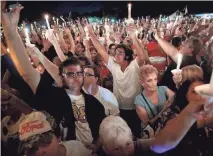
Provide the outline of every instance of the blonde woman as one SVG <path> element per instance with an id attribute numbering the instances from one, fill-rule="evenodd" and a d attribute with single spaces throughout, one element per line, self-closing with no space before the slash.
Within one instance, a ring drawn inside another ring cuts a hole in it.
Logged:
<path id="1" fill-rule="evenodd" d="M 173 76 L 173 80 L 176 85 L 176 88 L 179 88 L 181 84 L 187 80 L 193 81 L 194 80 L 200 79 L 203 80 L 203 72 L 202 68 L 196 65 L 189 65 L 187 66 L 183 68 L 182 67 L 182 72 L 179 74 L 174 74 Z"/>
<path id="2" fill-rule="evenodd" d="M 135 99 L 136 111 L 143 124 L 145 125 L 157 115 L 166 107 L 173 101 L 174 93 L 170 89 L 165 86 L 157 86 L 158 74 L 158 72 L 156 68 L 151 65 L 145 65 L 141 67 L 140 72 L 140 82 L 144 89 Z"/>

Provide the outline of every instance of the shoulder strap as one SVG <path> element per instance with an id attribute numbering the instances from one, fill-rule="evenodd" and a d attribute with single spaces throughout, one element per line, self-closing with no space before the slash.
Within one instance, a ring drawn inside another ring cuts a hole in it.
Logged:
<path id="1" fill-rule="evenodd" d="M 155 115 L 150 106 L 143 94 L 142 92 L 141 94 L 144 100 L 148 106 L 153 116 L 154 118 L 155 116 Z"/>

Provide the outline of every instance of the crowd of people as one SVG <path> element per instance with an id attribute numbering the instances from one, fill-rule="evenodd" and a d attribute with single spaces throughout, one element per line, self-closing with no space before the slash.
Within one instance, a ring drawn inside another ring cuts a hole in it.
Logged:
<path id="1" fill-rule="evenodd" d="M 212 74 L 213 66 L 213 19 L 197 18 L 187 15 L 173 19 L 150 18 L 134 20 L 130 19 L 113 23 L 107 20 L 100 24 L 89 23 L 85 18 L 78 18 L 73 22 L 63 21 L 63 26 L 54 21 L 47 22 L 47 29 L 40 28 L 35 24 L 28 32 L 24 29 L 18 29 L 20 13 L 24 7 L 19 4 L 7 11 L 6 2 L 2 2 L 1 22 L 3 29 L 1 44 L 1 63 L 2 67 L 1 88 L 1 140 L 3 156 L 88 156 L 92 155 L 103 156 L 153 156 L 157 155 L 172 156 L 213 156 L 213 78 Z"/>

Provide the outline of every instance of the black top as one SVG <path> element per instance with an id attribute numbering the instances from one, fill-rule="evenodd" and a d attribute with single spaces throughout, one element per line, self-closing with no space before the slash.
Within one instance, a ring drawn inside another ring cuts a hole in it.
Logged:
<path id="1" fill-rule="evenodd" d="M 172 78 L 173 76 L 171 72 L 174 69 L 176 69 L 177 65 L 173 60 L 172 61 L 165 72 L 160 82 L 159 83 L 160 86 L 166 86 L 170 89 L 174 91 L 176 91 L 176 87 L 175 83 L 174 83 Z M 198 65 L 198 63 L 196 59 L 196 57 L 192 56 L 184 56 L 182 62 L 180 69 L 181 68 L 182 68 L 188 65 Z"/>
<path id="2" fill-rule="evenodd" d="M 49 51 L 46 51 L 43 53 L 45 57 L 46 56 L 52 63 L 53 59 L 57 56 L 57 54 L 53 45 L 47 50 Z"/>
<path id="3" fill-rule="evenodd" d="M 66 140 L 74 140 L 76 139 L 75 130 L 75 118 L 73 112 L 71 100 L 64 89 L 62 88 L 55 87 L 52 85 L 54 81 L 50 75 L 45 70 L 45 72 L 41 77 L 35 96 L 35 108 L 38 110 L 44 110 L 51 114 L 56 120 L 58 127 L 60 123 L 64 118 L 65 122 L 65 123 L 68 128 L 68 132 Z M 102 121 L 105 117 L 105 113 L 103 105 L 94 97 L 90 95 L 86 94 L 82 91 L 82 93 L 85 99 L 85 112 L 88 123 L 91 130 L 94 141 L 96 141 L 98 137 L 99 131 L 99 127 Z"/>

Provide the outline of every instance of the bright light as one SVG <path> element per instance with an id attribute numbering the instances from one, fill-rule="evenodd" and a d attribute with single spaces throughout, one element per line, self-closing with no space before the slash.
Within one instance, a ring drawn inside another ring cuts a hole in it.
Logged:
<path id="1" fill-rule="evenodd" d="M 128 3 L 128 7 L 131 7 L 132 6 L 131 3 Z"/>
<path id="2" fill-rule="evenodd" d="M 47 15 L 45 15 L 45 19 L 48 19 L 50 17 Z"/>
<path id="3" fill-rule="evenodd" d="M 29 33 L 27 32 L 29 32 L 28 28 L 24 28 L 25 32 Z"/>
<path id="4" fill-rule="evenodd" d="M 88 32 L 88 29 L 89 28 L 85 27 L 85 32 Z"/>

